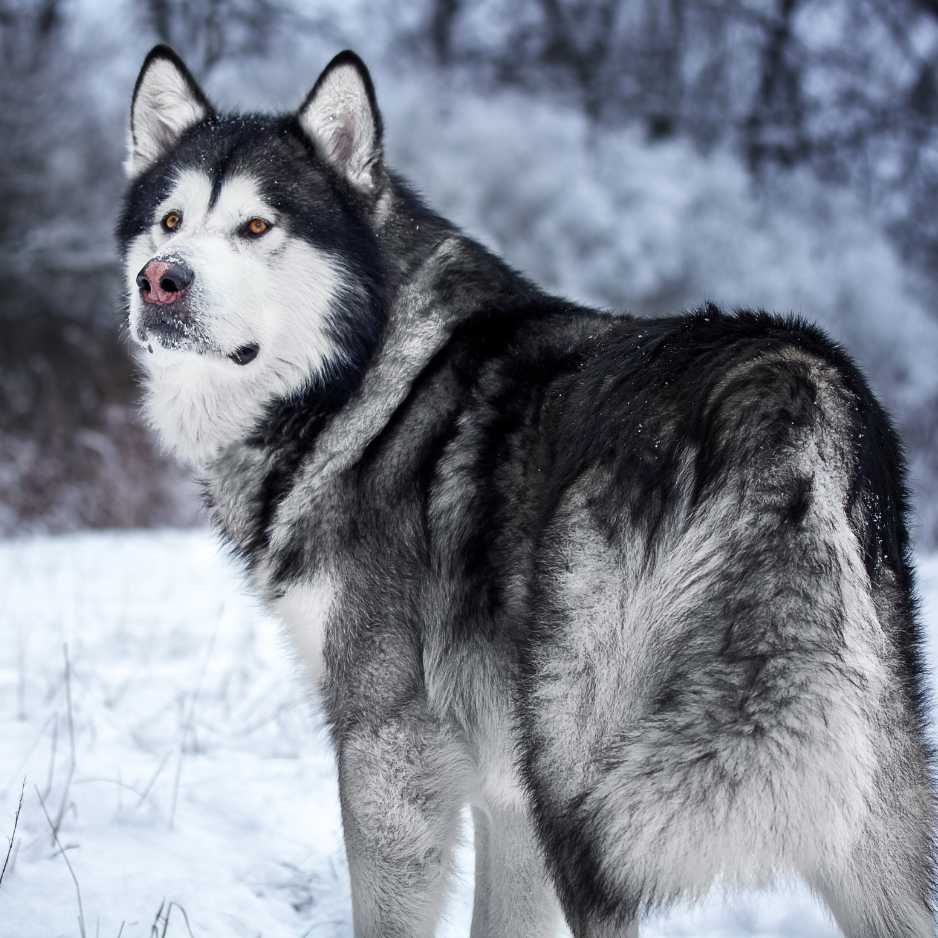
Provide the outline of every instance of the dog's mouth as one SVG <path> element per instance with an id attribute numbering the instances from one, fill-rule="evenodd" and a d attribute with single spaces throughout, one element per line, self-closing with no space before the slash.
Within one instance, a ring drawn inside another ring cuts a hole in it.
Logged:
<path id="1" fill-rule="evenodd" d="M 190 324 L 167 318 L 165 319 L 151 319 L 140 327 L 137 333 L 137 339 L 153 355 L 155 341 L 161 348 L 188 350 L 204 354 L 216 355 L 227 359 L 239 366 L 247 366 L 257 358 L 260 350 L 258 343 L 252 341 L 237 347 L 233 352 L 226 352 L 215 345 Z"/>

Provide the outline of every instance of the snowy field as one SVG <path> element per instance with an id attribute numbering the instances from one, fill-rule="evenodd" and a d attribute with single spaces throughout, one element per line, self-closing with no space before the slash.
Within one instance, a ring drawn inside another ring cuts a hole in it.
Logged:
<path id="1" fill-rule="evenodd" d="M 205 532 L 93 535 L 0 542 L 3 642 L 0 655 L 0 866 L 23 789 L 14 845 L 0 888 L 1 938 L 118 938 L 324 938 L 350 934 L 349 898 L 332 756 L 315 702 L 308 699 L 275 625 L 244 596 L 234 571 Z M 643 926 L 643 938 L 741 936 L 820 938 L 838 933 L 804 889 L 790 891 L 713 900 L 697 911 L 680 910 Z M 471 831 L 467 831 L 443 935 L 467 936 L 471 901 Z M 938 650 L 938 556 L 919 565 L 931 661 Z"/>

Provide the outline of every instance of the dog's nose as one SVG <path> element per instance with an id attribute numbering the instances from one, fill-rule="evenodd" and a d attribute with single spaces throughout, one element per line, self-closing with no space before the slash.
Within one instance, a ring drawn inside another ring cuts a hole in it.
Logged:
<path id="1" fill-rule="evenodd" d="M 136 280 L 142 298 L 146 303 L 168 304 L 178 300 L 194 280 L 194 273 L 187 265 L 177 260 L 170 261 L 155 259 L 148 262 L 138 274 Z"/>

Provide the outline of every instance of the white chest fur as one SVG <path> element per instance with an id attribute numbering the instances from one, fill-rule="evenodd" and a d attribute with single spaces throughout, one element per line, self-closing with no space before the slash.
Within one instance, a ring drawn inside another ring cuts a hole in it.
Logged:
<path id="1" fill-rule="evenodd" d="M 313 579 L 292 585 L 282 597 L 274 602 L 273 609 L 285 625 L 297 651 L 317 687 L 323 675 L 324 667 L 323 651 L 330 614 L 335 604 L 336 590 L 334 580 L 327 574 L 317 574 Z"/>

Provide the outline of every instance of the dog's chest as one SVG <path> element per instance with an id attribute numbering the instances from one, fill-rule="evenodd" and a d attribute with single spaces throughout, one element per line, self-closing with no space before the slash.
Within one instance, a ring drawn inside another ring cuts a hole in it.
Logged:
<path id="1" fill-rule="evenodd" d="M 329 574 L 324 572 L 292 585 L 271 604 L 273 611 L 285 627 L 297 652 L 307 669 L 314 683 L 318 686 L 324 674 L 324 652 L 330 618 L 336 605 L 337 590 L 335 581 Z"/>

